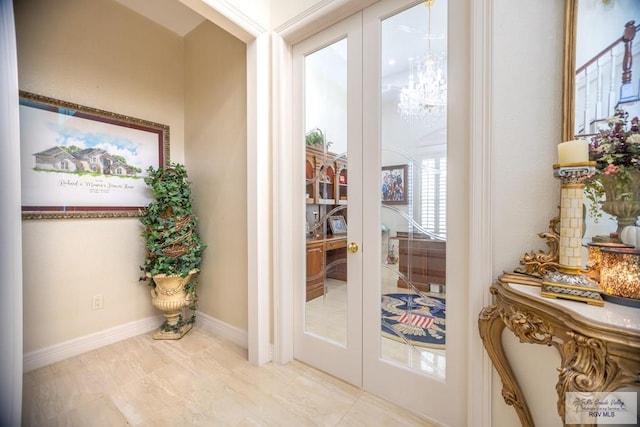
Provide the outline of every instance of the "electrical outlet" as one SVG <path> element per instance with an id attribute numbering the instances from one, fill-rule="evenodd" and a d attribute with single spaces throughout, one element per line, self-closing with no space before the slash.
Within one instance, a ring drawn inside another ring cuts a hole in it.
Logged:
<path id="1" fill-rule="evenodd" d="M 97 294 L 92 297 L 92 310 L 98 310 L 103 309 L 104 305 L 103 296 L 102 294 Z"/>

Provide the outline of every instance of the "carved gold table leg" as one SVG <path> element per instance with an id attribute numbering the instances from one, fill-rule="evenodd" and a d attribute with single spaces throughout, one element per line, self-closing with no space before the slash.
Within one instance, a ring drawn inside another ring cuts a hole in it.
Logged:
<path id="1" fill-rule="evenodd" d="M 495 303 L 481 310 L 478 321 L 479 332 L 484 346 L 500 377 L 503 387 L 502 395 L 507 404 L 514 407 L 522 425 L 529 427 L 535 426 L 532 417 L 502 346 L 502 335 L 505 329 L 510 330 L 522 343 L 539 344 L 555 348 L 559 352 L 561 360 L 556 387 L 557 397 L 557 411 L 563 422 L 567 421 L 566 403 L 571 412 L 570 421 L 574 421 L 576 413 L 580 408 L 575 406 L 585 395 L 596 393 L 608 393 L 627 387 L 635 388 L 640 387 L 640 329 L 637 314 L 615 305 L 604 307 L 602 315 L 594 315 L 593 311 L 584 309 L 585 305 L 545 298 L 540 295 L 541 278 L 528 277 L 523 281 L 518 275 L 506 273 L 489 288 Z M 567 395 L 573 391 L 577 395 Z M 623 324 L 619 319 L 626 319 Z M 609 321 L 608 316 L 615 320 Z"/>
<path id="2" fill-rule="evenodd" d="M 502 333 L 505 329 L 506 325 L 502 319 L 504 309 L 497 304 L 487 307 L 481 311 L 478 322 L 480 335 L 484 346 L 489 356 L 501 379 L 503 387 L 502 392 L 502 396 L 507 404 L 514 407 L 522 425 L 526 427 L 533 427 L 534 423 L 528 407 L 512 370 L 509 364 L 502 345 Z M 492 286 L 491 292 L 495 295 L 495 291 Z"/>
<path id="3" fill-rule="evenodd" d="M 638 376 L 623 372 L 614 358 L 610 356 L 607 350 L 607 345 L 603 340 L 578 334 L 572 331 L 567 331 L 567 339 L 562 347 L 562 366 L 559 372 L 559 378 L 556 388 L 558 395 L 558 413 L 565 421 L 565 397 L 567 392 L 610 392 L 626 386 L 638 386 Z"/>

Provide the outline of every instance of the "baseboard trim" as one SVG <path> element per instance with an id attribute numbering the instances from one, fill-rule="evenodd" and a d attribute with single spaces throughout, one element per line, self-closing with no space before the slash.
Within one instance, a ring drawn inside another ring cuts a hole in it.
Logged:
<path id="1" fill-rule="evenodd" d="M 23 359 L 23 372 L 25 373 L 110 344 L 149 332 L 157 328 L 164 319 L 162 315 L 158 315 L 121 325 L 98 332 L 77 338 L 45 348 L 24 354 Z M 247 332 L 198 311 L 196 315 L 196 325 L 219 337 L 244 348 L 248 348 L 248 336 Z"/>
<path id="2" fill-rule="evenodd" d="M 111 328 L 95 333 L 80 337 L 48 347 L 24 354 L 23 359 L 23 370 L 25 373 L 42 367 L 113 343 L 149 332 L 157 328 L 163 322 L 163 315 L 150 317 Z"/>
<path id="3" fill-rule="evenodd" d="M 223 322 L 207 314 L 197 311 L 196 314 L 196 325 L 220 338 L 224 339 L 246 349 L 248 348 L 248 333 L 245 331 L 236 327 Z"/>

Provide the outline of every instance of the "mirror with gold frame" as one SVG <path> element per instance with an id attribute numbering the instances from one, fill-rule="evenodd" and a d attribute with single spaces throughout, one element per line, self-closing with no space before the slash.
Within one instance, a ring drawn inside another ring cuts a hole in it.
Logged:
<path id="1" fill-rule="evenodd" d="M 617 109 L 621 109 L 628 114 L 629 120 L 636 116 L 640 117 L 640 37 L 637 33 L 640 29 L 640 0 L 565 0 L 565 34 L 562 106 L 563 111 L 562 130 L 562 141 L 584 138 L 588 140 L 600 130 L 608 127 L 608 119 L 614 115 Z M 607 236 L 618 229 L 615 218 L 603 212 L 601 219 L 588 214 L 585 219 L 585 240 L 589 240 L 594 236 Z M 591 203 L 586 199 L 587 210 L 591 213 Z"/>
<path id="2" fill-rule="evenodd" d="M 575 73 L 575 51 L 577 18 L 577 13 L 576 11 L 578 0 L 566 0 L 565 11 L 565 27 L 563 65 L 563 80 L 562 103 L 563 118 L 562 123 L 562 140 L 567 141 L 573 139 L 574 119 L 574 95 Z"/>
<path id="3" fill-rule="evenodd" d="M 593 90 L 592 94 L 602 97 L 603 89 L 607 85 L 607 109 L 599 107 L 604 119 L 609 111 L 618 106 L 619 97 L 610 102 L 611 86 L 618 96 L 623 94 L 621 84 L 624 77 L 628 80 L 624 93 L 630 100 L 624 107 L 636 107 L 636 111 L 630 111 L 630 116 L 640 116 L 640 36 L 635 37 L 640 28 L 640 0 L 565 0 L 562 108 L 562 142 L 580 138 L 588 138 L 592 131 L 580 133 L 576 131 L 577 116 L 576 105 L 583 109 L 585 96 L 576 89 L 578 80 L 576 76 L 583 79 L 585 69 L 594 66 L 596 71 L 586 80 L 593 80 L 600 89 Z M 559 238 L 559 216 L 550 221 L 548 231 L 537 234 L 547 242 L 547 250 L 535 250 L 525 254 L 520 259 L 520 267 L 516 268 L 514 274 L 506 273 L 505 280 L 520 283 L 539 285 L 541 276 L 558 268 Z M 615 229 L 615 220 L 606 214 L 596 223 L 587 215 L 585 226 L 585 239 L 602 234 L 607 234 Z M 619 69 L 608 69 L 609 79 L 600 78 L 606 61 L 597 59 L 603 52 L 609 55 L 608 62 L 619 64 Z M 626 76 L 622 76 L 623 66 L 627 68 Z M 606 125 L 606 120 L 601 120 L 601 125 Z M 586 122 L 583 113 L 582 122 Z"/>
<path id="4" fill-rule="evenodd" d="M 640 2 L 636 0 L 566 0 L 565 13 L 565 33 L 562 108 L 563 112 L 562 131 L 563 141 L 573 140 L 577 135 L 586 137 L 606 125 L 606 118 L 613 115 L 616 108 L 621 107 L 632 117 L 640 114 L 640 37 L 636 34 L 640 27 Z"/>

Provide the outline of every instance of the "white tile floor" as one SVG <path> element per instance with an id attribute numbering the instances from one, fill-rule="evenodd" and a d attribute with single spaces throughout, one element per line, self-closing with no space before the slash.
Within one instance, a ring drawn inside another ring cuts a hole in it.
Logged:
<path id="1" fill-rule="evenodd" d="M 247 360 L 246 350 L 216 337 L 197 326 L 179 341 L 154 341 L 151 333 L 125 340 L 24 374 L 23 399 L 23 427 L 79 426 L 83 427 L 150 426 L 431 426 L 427 422 L 397 407 L 330 376 L 297 362 L 292 362 L 286 365 L 268 364 L 262 367 L 253 366 Z"/>
<path id="2" fill-rule="evenodd" d="M 345 345 L 347 334 L 346 330 L 347 314 L 347 282 L 331 279 L 326 279 L 327 291 L 325 295 L 314 299 L 306 303 L 306 330 L 329 340 Z M 407 345 L 381 336 L 381 356 L 390 361 L 409 367 L 440 379 L 445 379 L 446 367 L 446 350 Z M 397 266 L 382 269 L 382 293 L 403 293 L 410 292 L 406 289 L 397 287 Z M 444 294 L 428 294 L 444 298 Z"/>

